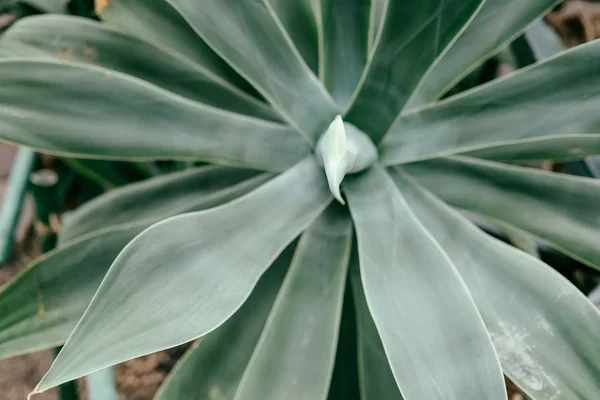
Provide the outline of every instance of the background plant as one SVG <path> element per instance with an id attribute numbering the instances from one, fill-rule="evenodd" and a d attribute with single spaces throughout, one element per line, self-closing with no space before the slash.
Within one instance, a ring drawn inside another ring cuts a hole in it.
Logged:
<path id="1" fill-rule="evenodd" d="M 0 135 L 6 140 L 64 155 L 118 160 L 181 159 L 216 164 L 132 184 L 89 203 L 66 219 L 59 249 L 39 260 L 0 293 L 0 354 L 6 356 L 59 344 L 73 331 L 64 349 L 37 389 L 43 390 L 115 363 L 205 336 L 200 345 L 187 355 L 158 398 L 349 398 L 347 393 L 367 399 L 396 398 L 505 398 L 502 371 L 534 399 L 598 397 L 597 311 L 575 288 L 539 260 L 485 235 L 460 213 L 464 211 L 528 233 L 593 267 L 599 265 L 597 182 L 516 166 L 522 161 L 575 159 L 599 153 L 595 67 L 599 43 L 587 44 L 483 87 L 437 102 L 451 86 L 557 2 L 553 1 L 351 1 L 201 1 L 174 0 L 154 2 L 112 1 L 100 11 L 108 27 L 72 17 L 34 17 L 14 25 L 2 40 L 2 51 L 11 57 L 0 61 Z M 74 330 L 74 326 L 97 288 L 97 293 Z M 349 202 L 349 210 L 331 199 Z M 345 291 L 347 274 L 353 285 Z"/>

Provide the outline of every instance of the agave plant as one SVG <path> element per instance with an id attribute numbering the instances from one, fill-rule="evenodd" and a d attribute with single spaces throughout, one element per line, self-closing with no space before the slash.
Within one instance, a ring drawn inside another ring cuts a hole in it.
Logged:
<path id="1" fill-rule="evenodd" d="M 440 101 L 445 92 L 556 4 L 556 0 L 155 0 L 109 0 L 96 3 L 104 24 L 63 16 L 32 17 L 19 22 L 7 32 L 0 45 L 0 138 L 47 152 L 74 157 L 128 160 L 180 159 L 209 164 L 113 190 L 65 217 L 59 248 L 38 260 L 0 292 L 0 357 L 67 343 L 34 394 L 119 362 L 202 338 L 185 356 L 157 395 L 158 399 L 505 399 L 504 373 L 533 399 L 597 399 L 600 395 L 600 314 L 575 287 L 538 259 L 486 234 L 471 222 L 476 218 L 538 239 L 596 269 L 600 264 L 600 183 L 519 166 L 541 160 L 577 159 L 600 152 L 600 42 L 589 43 L 480 87 Z"/>

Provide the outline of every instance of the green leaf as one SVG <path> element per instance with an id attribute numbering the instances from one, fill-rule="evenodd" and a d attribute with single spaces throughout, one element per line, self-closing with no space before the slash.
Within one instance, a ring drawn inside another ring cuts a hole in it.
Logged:
<path id="1" fill-rule="evenodd" d="M 302 58 L 287 35 L 267 0 L 204 0 L 201 6 L 194 0 L 170 0 L 202 38 L 226 61 L 259 90 L 280 113 L 282 117 L 314 143 L 332 121 L 339 113 L 328 94 Z"/>
<path id="2" fill-rule="evenodd" d="M 600 105 L 600 97 L 596 95 L 600 86 L 600 76 L 594 72 L 600 60 L 600 41 L 594 41 L 565 52 L 507 76 L 427 107 L 408 112 L 399 119 L 383 142 L 381 158 L 384 164 L 390 165 L 465 152 L 477 157 L 513 162 L 537 160 L 581 158 L 588 154 L 600 154 L 600 114 L 596 111 Z"/>
<path id="3" fill-rule="evenodd" d="M 314 73 L 318 73 L 319 56 L 318 43 L 317 24 L 316 15 L 318 4 L 321 0 L 267 0 L 295 46 L 308 66 L 311 68 Z"/>
<path id="4" fill-rule="evenodd" d="M 393 177 L 415 214 L 442 247 L 453 262 L 467 285 L 492 337 L 505 373 L 532 399 L 594 399 L 600 397 L 600 349 L 597 345 L 597 333 L 600 328 L 600 312 L 588 301 L 584 295 L 562 276 L 537 259 L 517 250 L 486 234 L 434 196 L 415 184 L 403 172 Z"/>
<path id="5" fill-rule="evenodd" d="M 314 400 L 327 398 L 335 359 L 347 271 L 352 239 L 352 227 L 347 211 L 337 204 L 333 204 L 309 228 L 301 237 L 289 271 L 270 314 L 262 334 L 234 397 L 239 400 L 250 399 L 277 400 L 281 399 Z"/>
<path id="6" fill-rule="evenodd" d="M 242 78 L 199 37 L 182 16 L 171 6 L 167 0 L 109 0 L 107 5 L 100 10 L 100 16 L 105 23 L 125 33 L 132 35 L 169 51 L 176 52 L 208 70 L 214 74 L 247 91 L 254 92 L 250 85 Z"/>
<path id="7" fill-rule="evenodd" d="M 465 26 L 483 2 L 483 0 L 388 0 L 383 11 L 383 20 L 379 35 L 375 39 L 366 67 L 344 119 L 352 123 L 365 132 L 378 144 L 394 121 L 427 70 L 433 66 L 436 60 L 443 52 L 446 47 Z"/>
<path id="8" fill-rule="evenodd" d="M 466 287 L 452 263 L 410 210 L 393 181 L 383 168 L 377 166 L 345 181 L 344 186 L 357 233 L 361 277 L 367 303 L 381 339 L 392 370 L 401 392 L 405 398 L 422 400 L 446 398 L 459 399 L 506 399 L 506 391 L 501 370 L 489 336 Z"/>
<path id="9" fill-rule="evenodd" d="M 368 50 L 368 40 L 371 6 L 371 0 L 320 0 L 320 9 L 323 29 L 322 58 L 321 70 L 319 74 L 323 83 L 331 94 L 340 109 L 346 109 L 363 72 L 366 62 Z"/>
<path id="10" fill-rule="evenodd" d="M 372 51 L 375 41 L 380 33 L 383 26 L 385 13 L 386 13 L 388 0 L 370 0 L 371 6 L 369 23 L 368 40 L 368 54 Z"/>
<path id="11" fill-rule="evenodd" d="M 259 186 L 274 175 L 266 173 L 262 175 L 255 171 L 228 167 L 212 166 L 205 166 L 176 173 L 168 174 L 110 191 L 86 203 L 73 212 L 69 213 L 64 220 L 60 240 L 64 242 L 106 227 L 140 221 L 157 222 L 167 217 L 189 210 L 190 205 L 215 199 L 221 199 L 224 194 L 228 193 L 240 195 Z"/>
<path id="12" fill-rule="evenodd" d="M 249 298 L 231 318 L 213 332 L 192 345 L 192 347 L 176 365 L 155 396 L 154 400 L 196 400 L 200 399 L 229 400 L 233 399 L 236 390 L 260 336 L 274 301 L 293 256 L 295 245 L 290 245 L 278 258 L 259 281 Z"/>
<path id="13" fill-rule="evenodd" d="M 351 261 L 350 274 L 356 311 L 358 344 L 358 360 L 361 400 L 403 400 L 402 396 L 397 385 L 377 329 L 370 313 L 366 300 L 360 276 L 358 254 L 354 253 Z"/>
<path id="14" fill-rule="evenodd" d="M 238 184 L 227 188 L 211 180 L 219 177 L 211 168 L 207 171 L 201 170 L 172 175 L 172 181 L 164 176 L 112 191 L 76 212 L 72 219 L 67 221 L 61 233 L 62 242 L 59 248 L 37 259 L 20 275 L 0 290 L 0 359 L 63 344 L 84 312 L 111 264 L 128 242 L 153 223 L 171 215 L 210 208 L 225 203 L 250 191 L 268 179 L 268 173 L 246 180 L 242 174 Z M 91 217 L 98 209 L 94 205 L 106 205 L 101 214 L 105 221 L 93 220 L 85 226 L 85 217 Z M 131 198 L 131 207 L 128 214 L 119 207 L 126 205 L 123 198 Z M 82 234 L 86 235 L 66 243 L 63 238 L 74 238 Z M 83 227 L 70 223 L 83 222 Z M 225 179 L 225 175 L 221 173 L 220 178 Z"/>
<path id="15" fill-rule="evenodd" d="M 226 321 L 245 301 L 260 277 L 287 245 L 311 223 L 332 200 L 321 169 L 312 157 L 308 157 L 286 172 L 249 194 L 226 205 L 202 212 L 186 214 L 170 218 L 152 226 L 127 245 L 114 262 L 88 308 L 49 371 L 34 392 L 39 392 L 126 360 L 175 346 L 208 334 Z"/>
<path id="16" fill-rule="evenodd" d="M 219 108 L 256 117 L 277 121 L 277 115 L 270 107 L 242 91 L 226 81 L 176 53 L 162 49 L 130 36 L 122 34 L 99 23 L 82 18 L 66 16 L 45 15 L 27 18 L 18 22 L 4 35 L 0 44 L 7 41 L 19 43 L 28 50 L 33 47 L 47 53 L 49 57 L 101 66 L 138 78 L 172 92 L 196 101 Z M 17 49 L 16 56 L 22 55 Z"/>
<path id="17" fill-rule="evenodd" d="M 562 0 L 486 0 L 482 8 L 467 28 L 451 46 L 429 73 L 424 78 L 417 91 L 415 91 L 407 105 L 408 108 L 425 104 L 440 97 L 483 62 L 523 32 L 531 23 L 554 7 Z"/>
<path id="18" fill-rule="evenodd" d="M 95 66 L 52 61 L 11 59 L 0 61 L 0 103 L 7 105 L 0 108 L 0 139 L 61 155 L 93 158 L 128 159 L 185 158 L 209 161 L 214 163 L 269 170 L 284 170 L 303 158 L 309 150 L 308 146 L 296 132 L 285 126 L 212 108 L 186 99 L 130 76 Z"/>
<path id="19" fill-rule="evenodd" d="M 68 9 L 68 5 L 71 0 L 19 0 L 19 2 L 27 4 L 35 8 L 41 12 L 47 13 L 51 13 L 62 14 L 67 13 Z"/>
<path id="20" fill-rule="evenodd" d="M 598 210 L 598 199 L 600 199 L 600 181 L 592 179 L 547 172 L 530 168 L 511 166 L 490 162 L 461 157 L 456 157 L 406 165 L 405 170 L 421 184 L 452 206 L 486 216 L 528 232 L 574 258 L 593 267 L 600 268 L 600 214 Z"/>

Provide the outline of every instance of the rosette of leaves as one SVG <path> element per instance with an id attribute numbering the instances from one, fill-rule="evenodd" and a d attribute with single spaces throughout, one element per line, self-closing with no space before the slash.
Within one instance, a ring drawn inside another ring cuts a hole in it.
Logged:
<path id="1" fill-rule="evenodd" d="M 59 248 L 40 259 L 0 292 L 0 355 L 8 356 L 67 342 L 36 393 L 125 360 L 202 338 L 184 357 L 156 397 L 160 399 L 505 399 L 504 373 L 533 399 L 597 399 L 600 393 L 599 313 L 576 288 L 537 258 L 501 242 L 478 229 L 464 213 L 540 240 L 596 269 L 600 264 L 600 185 L 594 181 L 518 166 L 543 160 L 577 159 L 600 152 L 600 41 L 583 45 L 493 82 L 440 101 L 449 88 L 555 5 L 556 1 L 456 0 L 171 0 L 167 1 L 113 0 L 98 2 L 104 25 L 72 17 L 46 16 L 22 20 L 7 32 L 0 45 L 0 136 L 4 140 L 71 157 L 128 160 L 196 160 L 208 164 L 113 190 L 77 210 L 65 220 Z"/>

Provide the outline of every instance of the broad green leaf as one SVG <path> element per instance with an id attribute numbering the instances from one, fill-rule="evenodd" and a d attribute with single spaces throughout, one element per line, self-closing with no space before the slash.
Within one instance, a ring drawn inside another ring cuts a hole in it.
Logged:
<path id="1" fill-rule="evenodd" d="M 0 110 L 0 139 L 52 153 L 70 156 L 117 159 L 185 158 L 266 170 L 282 170 L 301 160 L 310 149 L 299 134 L 285 126 L 212 108 L 176 95 L 133 77 L 95 66 L 43 60 L 12 60 L 0 60 L 0 103 L 5 104 Z"/>
<path id="2" fill-rule="evenodd" d="M 268 179 L 268 174 L 245 180 L 240 177 L 239 183 L 227 188 L 211 180 L 220 177 L 212 171 L 201 170 L 173 175 L 173 180 L 169 181 L 164 177 L 157 178 L 108 193 L 100 198 L 111 199 L 114 203 L 101 201 L 93 202 L 97 205 L 104 204 L 107 208 L 103 208 L 104 225 L 99 220 L 91 221 L 82 231 L 78 224 L 75 228 L 68 220 L 63 228 L 60 247 L 36 260 L 19 276 L 0 290 L 0 359 L 33 351 L 57 346 L 64 343 L 87 307 L 109 267 L 128 242 L 153 223 L 171 215 L 210 208 L 225 203 L 250 191 Z M 124 216 L 122 196 L 134 198 L 135 193 L 138 200 L 134 208 L 132 201 L 129 221 Z M 79 217 L 90 216 L 98 209 L 90 205 L 75 213 L 73 221 L 77 221 Z M 146 197 L 162 197 L 160 202 L 153 199 L 144 201 Z M 80 234 L 85 236 L 65 242 L 64 238 L 74 238 Z M 110 210 L 114 211 L 114 219 L 110 214 Z M 70 232 L 74 228 L 80 231 Z"/>
<path id="3" fill-rule="evenodd" d="M 405 170 L 421 184 L 452 206 L 486 216 L 528 232 L 574 258 L 600 269 L 600 213 L 598 208 L 600 196 L 600 181 L 592 179 L 547 172 L 530 168 L 512 166 L 462 157 L 455 157 L 405 165 Z"/>
<path id="4" fill-rule="evenodd" d="M 345 209 L 334 202 L 309 228 L 301 237 L 288 273 L 270 314 L 260 339 L 239 385 L 235 398 L 240 400 L 251 399 L 274 400 L 284 399 L 309 400 L 327 399 L 336 352 L 352 238 L 352 225 Z"/>
<path id="5" fill-rule="evenodd" d="M 307 65 L 311 68 L 314 73 L 318 73 L 319 55 L 318 45 L 317 22 L 316 16 L 318 3 L 322 0 L 296 0 L 292 1 L 286 0 L 267 0 L 273 9 L 275 13 L 294 45 L 302 56 Z"/>
<path id="6" fill-rule="evenodd" d="M 126 360 L 175 346 L 205 335 L 222 325 L 245 301 L 260 277 L 287 245 L 317 217 L 332 200 L 321 169 L 312 157 L 308 157 L 289 170 L 242 198 L 211 210 L 172 217 L 150 227 L 128 244 L 112 265 L 85 313 L 52 366 L 34 392 L 39 392 Z"/>
<path id="7" fill-rule="evenodd" d="M 378 144 L 390 127 L 417 86 L 421 78 L 470 20 L 484 0 L 388 0 L 383 11 L 381 28 L 370 52 L 366 67 L 350 103 L 345 119 L 366 133 Z"/>
<path id="8" fill-rule="evenodd" d="M 276 296 L 292 259 L 295 246 L 290 245 L 278 258 L 261 278 L 249 298 L 231 318 L 213 332 L 192 345 L 192 347 L 176 365 L 155 396 L 154 400 L 196 400 L 201 399 L 232 400 L 236 390 L 260 336 Z"/>
<path id="9" fill-rule="evenodd" d="M 344 187 L 357 233 L 360 270 L 366 301 L 378 331 L 393 373 L 402 394 L 408 400 L 422 400 L 446 398 L 455 399 L 506 399 L 506 391 L 500 366 L 484 324 L 462 279 L 446 255 L 410 210 L 393 180 L 381 166 L 377 166 L 345 181 Z"/>
<path id="10" fill-rule="evenodd" d="M 137 221 L 149 220 L 155 222 L 174 215 L 188 209 L 190 205 L 201 201 L 205 202 L 213 197 L 218 199 L 222 197 L 224 193 L 239 193 L 240 189 L 255 188 L 266 181 L 272 174 L 259 174 L 255 171 L 228 167 L 206 166 L 176 173 L 168 174 L 113 190 L 86 203 L 73 212 L 69 213 L 63 222 L 60 240 L 64 242 L 103 228 L 107 226 L 125 224 Z"/>
<path id="11" fill-rule="evenodd" d="M 600 328 L 600 313 L 579 290 L 558 273 L 534 257 L 519 251 L 484 233 L 458 213 L 414 183 L 403 172 L 393 177 L 413 211 L 451 259 L 467 285 L 492 337 L 505 374 L 532 398 L 537 400 L 560 399 L 573 399 L 584 400 L 600 398 L 600 349 L 597 345 L 597 334 Z"/>
<path id="12" fill-rule="evenodd" d="M 356 312 L 358 344 L 358 360 L 361 400 L 399 400 L 403 399 L 389 364 L 383 345 L 367 304 L 360 276 L 358 254 L 354 253 L 352 259 L 350 269 L 350 275 Z"/>
<path id="13" fill-rule="evenodd" d="M 368 37 L 371 7 L 371 0 L 320 0 L 320 12 L 322 17 L 323 33 L 323 46 L 320 76 L 322 81 L 331 94 L 340 109 L 346 109 L 363 72 L 366 62 L 368 50 Z"/>
<path id="14" fill-rule="evenodd" d="M 200 5 L 196 0 L 169 0 L 181 13 L 204 40 L 225 60 L 252 84 L 281 114 L 283 118 L 313 142 L 325 131 L 327 127 L 339 113 L 325 89 L 303 60 L 284 30 L 267 0 L 203 0 Z"/>
<path id="15" fill-rule="evenodd" d="M 600 41 L 594 41 L 565 52 L 507 76 L 427 107 L 410 111 L 400 118 L 382 144 L 382 163 L 390 165 L 453 154 L 469 152 L 473 156 L 506 161 L 544 160 L 550 159 L 583 158 L 586 154 L 600 154 L 600 113 L 596 112 L 600 104 L 600 98 L 597 94 L 600 86 L 600 76 L 594 72 L 600 60 Z"/>
<path id="16" fill-rule="evenodd" d="M 483 62 L 523 32 L 534 21 L 558 4 L 562 0 L 486 0 L 482 8 L 467 28 L 451 46 L 429 73 L 424 78 L 418 89 L 412 96 L 406 107 L 408 108 L 425 104 L 440 97 Z"/>
<path id="17" fill-rule="evenodd" d="M 167 0 L 109 0 L 106 6 L 102 7 L 99 14 L 103 21 L 109 25 L 125 33 L 130 34 L 164 49 L 178 53 L 222 78 L 247 91 L 253 91 L 248 83 L 242 78 L 199 37 L 180 14 L 171 6 Z"/>
<path id="18" fill-rule="evenodd" d="M 242 91 L 226 81 L 176 53 L 162 49 L 130 36 L 122 34 L 100 23 L 73 16 L 45 15 L 27 18 L 16 23 L 3 37 L 0 46 L 7 41 L 20 43 L 25 48 L 37 48 L 58 59 L 97 65 L 133 76 L 190 99 L 219 108 L 239 113 L 277 121 L 277 115 L 270 107 Z M 16 56 L 21 55 L 17 49 Z"/>

